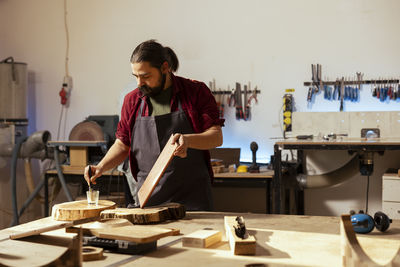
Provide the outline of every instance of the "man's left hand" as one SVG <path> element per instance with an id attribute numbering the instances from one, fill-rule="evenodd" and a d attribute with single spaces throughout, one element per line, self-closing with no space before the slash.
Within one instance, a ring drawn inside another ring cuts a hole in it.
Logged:
<path id="1" fill-rule="evenodd" d="M 187 157 L 188 141 L 186 137 L 182 134 L 178 133 L 176 135 L 175 133 L 173 137 L 172 144 L 173 144 L 177 143 L 178 145 L 175 150 L 174 152 L 174 156 L 179 156 L 177 157 L 185 158 Z"/>

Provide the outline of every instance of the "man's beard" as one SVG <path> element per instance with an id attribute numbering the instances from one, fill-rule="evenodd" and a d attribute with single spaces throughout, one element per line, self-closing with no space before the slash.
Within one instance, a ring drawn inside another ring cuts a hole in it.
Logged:
<path id="1" fill-rule="evenodd" d="M 150 87 L 146 85 L 140 86 L 139 89 L 145 96 L 153 97 L 159 94 L 164 88 L 166 80 L 166 74 L 162 74 L 161 82 L 159 86 L 154 87 Z"/>

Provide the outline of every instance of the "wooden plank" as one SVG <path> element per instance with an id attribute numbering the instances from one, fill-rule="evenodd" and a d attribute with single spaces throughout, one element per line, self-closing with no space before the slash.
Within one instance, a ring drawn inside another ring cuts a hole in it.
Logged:
<path id="1" fill-rule="evenodd" d="M 184 218 L 186 213 L 184 206 L 178 203 L 168 203 L 161 206 L 156 206 L 141 208 L 135 208 L 131 209 L 125 208 L 119 208 L 106 210 L 102 211 L 100 215 L 102 219 L 113 218 L 123 218 L 128 220 L 134 224 L 143 224 L 158 223 L 163 222 L 167 220 L 175 220 Z"/>
<path id="2" fill-rule="evenodd" d="M 25 237 L 36 235 L 42 233 L 73 226 L 85 223 L 98 219 L 98 217 L 72 221 L 56 221 L 50 217 L 46 217 L 33 222 L 21 225 L 18 227 L 11 228 L 9 236 L 10 239 L 19 239 Z"/>
<path id="3" fill-rule="evenodd" d="M 224 224 L 226 233 L 232 253 L 235 255 L 255 255 L 256 251 L 256 241 L 254 236 L 250 235 L 247 234 L 244 239 L 241 238 L 236 235 L 235 232 L 234 226 L 236 225 L 236 216 L 225 216 L 224 219 Z"/>
<path id="4" fill-rule="evenodd" d="M 179 234 L 179 229 L 171 229 L 151 226 L 145 225 L 147 226 L 141 225 L 134 225 L 130 226 L 115 227 L 111 229 L 107 228 L 103 229 L 94 229 L 90 230 L 92 234 L 100 238 L 103 238 L 119 240 L 129 241 L 137 243 L 146 243 L 156 241 L 163 237 L 175 235 Z"/>
<path id="5" fill-rule="evenodd" d="M 101 212 L 106 209 L 113 209 L 116 207 L 116 203 L 108 200 L 99 200 L 98 205 L 88 205 L 86 200 L 77 201 L 67 202 L 59 204 L 54 205 L 52 209 L 52 218 L 55 220 L 68 221 L 72 221 L 77 220 L 94 217 L 99 217 Z"/>
<path id="6" fill-rule="evenodd" d="M 222 238 L 222 234 L 220 231 L 214 230 L 199 230 L 187 235 L 182 238 L 182 245 L 185 247 L 189 247 L 206 248 L 211 246 L 212 245 L 220 242 Z"/>
<path id="7" fill-rule="evenodd" d="M 173 154 L 177 146 L 176 142 L 173 146 L 172 143 L 173 136 L 172 134 L 156 161 L 149 173 L 145 181 L 139 190 L 138 195 L 141 209 L 146 205 L 147 202 L 155 188 L 165 171 L 171 161 L 173 157 Z"/>

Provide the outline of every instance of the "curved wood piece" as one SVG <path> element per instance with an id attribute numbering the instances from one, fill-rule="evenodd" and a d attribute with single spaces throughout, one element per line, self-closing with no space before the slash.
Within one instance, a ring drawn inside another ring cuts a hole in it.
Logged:
<path id="1" fill-rule="evenodd" d="M 342 215 L 340 222 L 341 245 L 342 265 L 345 266 L 363 266 L 367 267 L 372 266 L 390 266 L 394 267 L 396 266 L 400 266 L 400 246 L 392 259 L 387 263 L 385 265 L 381 265 L 372 260 L 365 252 L 360 245 L 358 241 L 351 222 L 350 215 Z"/>
<path id="2" fill-rule="evenodd" d="M 135 208 L 131 209 L 125 208 L 119 208 L 111 210 L 105 210 L 101 212 L 101 219 L 118 218 L 123 218 L 128 220 L 134 224 L 144 224 L 157 223 L 162 222 L 168 220 L 175 220 L 179 219 L 184 218 L 186 212 L 184 206 L 178 203 L 169 203 L 162 206 L 157 206 L 141 208 Z"/>
<path id="3" fill-rule="evenodd" d="M 83 246 L 82 249 L 82 255 L 83 261 L 86 261 L 99 260 L 103 258 L 103 248 L 88 246 Z"/>
<path id="4" fill-rule="evenodd" d="M 100 216 L 100 212 L 107 209 L 115 209 L 117 203 L 107 200 L 99 200 L 98 205 L 88 205 L 86 199 L 81 201 L 77 201 L 67 202 L 59 204 L 53 206 L 52 211 L 52 219 L 59 221 L 69 221 L 78 220 Z"/>

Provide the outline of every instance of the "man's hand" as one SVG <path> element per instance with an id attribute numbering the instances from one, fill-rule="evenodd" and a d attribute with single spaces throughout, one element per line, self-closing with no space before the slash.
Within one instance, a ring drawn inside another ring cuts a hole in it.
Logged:
<path id="1" fill-rule="evenodd" d="M 96 179 L 102 175 L 102 171 L 100 167 L 98 165 L 94 166 L 93 165 L 89 165 L 85 167 L 84 173 L 84 177 L 90 187 L 90 183 L 94 184 L 96 184 Z M 91 178 L 89 175 L 89 167 L 91 170 Z M 89 181 L 90 178 L 90 182 Z"/>
<path id="2" fill-rule="evenodd" d="M 187 157 L 188 141 L 186 137 L 183 134 L 177 133 L 178 134 L 174 134 L 172 142 L 173 146 L 175 143 L 178 144 L 174 152 L 174 156 L 179 156 L 177 157 L 185 158 Z"/>

